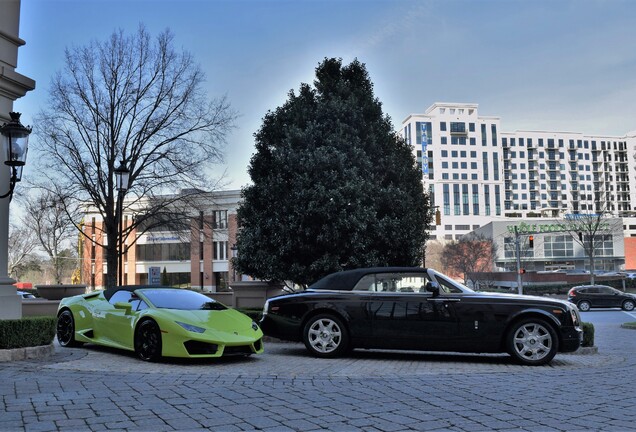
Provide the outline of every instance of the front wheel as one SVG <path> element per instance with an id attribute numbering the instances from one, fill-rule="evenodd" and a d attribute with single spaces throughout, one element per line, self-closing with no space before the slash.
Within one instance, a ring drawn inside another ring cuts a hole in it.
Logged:
<path id="1" fill-rule="evenodd" d="M 56 329 L 56 333 L 59 344 L 63 347 L 78 347 L 83 345 L 83 342 L 79 342 L 75 340 L 75 326 L 74 319 L 73 315 L 71 311 L 67 309 L 61 312 L 58 316 L 57 324 Z"/>
<path id="2" fill-rule="evenodd" d="M 349 348 L 349 337 L 346 328 L 340 319 L 330 314 L 322 314 L 311 318 L 309 320 L 304 327 L 303 332 L 303 340 L 306 347 L 310 353 L 317 357 L 330 358 L 342 355 Z"/>
<path id="3" fill-rule="evenodd" d="M 507 347 L 510 354 L 519 362 L 526 365 L 541 365 L 549 363 L 557 353 L 558 343 L 558 338 L 556 333 L 552 326 L 542 319 L 536 318 L 529 318 L 514 324 L 514 325 L 508 333 L 507 340 Z"/>
<path id="4" fill-rule="evenodd" d="M 578 303 L 578 309 L 581 311 L 589 311 L 591 307 L 590 303 L 587 301 L 582 301 Z"/>
<path id="5" fill-rule="evenodd" d="M 156 322 L 150 319 L 147 319 L 139 324 L 136 330 L 134 341 L 135 352 L 141 360 L 154 362 L 159 360 L 161 358 L 162 350 L 162 346 L 161 333 L 159 327 Z"/>
<path id="6" fill-rule="evenodd" d="M 635 306 L 635 302 L 632 300 L 625 300 L 622 305 L 622 309 L 626 311 L 630 311 L 634 310 Z"/>

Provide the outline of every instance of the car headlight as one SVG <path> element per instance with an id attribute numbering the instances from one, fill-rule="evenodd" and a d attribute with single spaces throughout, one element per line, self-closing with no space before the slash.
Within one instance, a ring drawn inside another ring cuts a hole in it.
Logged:
<path id="1" fill-rule="evenodd" d="M 205 332 L 206 329 L 189 324 L 181 322 L 175 321 L 176 323 L 185 329 L 189 331 L 197 333 L 201 333 Z"/>

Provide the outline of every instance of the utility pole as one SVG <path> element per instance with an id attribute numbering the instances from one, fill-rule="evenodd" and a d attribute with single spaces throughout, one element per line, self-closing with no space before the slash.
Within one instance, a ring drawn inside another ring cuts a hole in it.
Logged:
<path id="1" fill-rule="evenodd" d="M 517 272 L 517 279 L 518 293 L 519 295 L 523 294 L 522 283 L 521 269 L 520 250 L 520 238 L 517 226 L 514 227 L 515 237 L 515 244 Z"/>

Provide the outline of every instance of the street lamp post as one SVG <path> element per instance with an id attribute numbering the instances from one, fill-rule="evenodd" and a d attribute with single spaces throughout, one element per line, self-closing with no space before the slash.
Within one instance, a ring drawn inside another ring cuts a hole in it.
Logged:
<path id="1" fill-rule="evenodd" d="M 129 185 L 129 178 L 130 172 L 124 160 L 122 160 L 119 165 L 114 171 L 116 179 L 116 188 L 118 192 L 117 205 L 117 212 L 119 229 L 118 230 L 118 262 L 119 286 L 123 285 L 123 199 Z"/>
<path id="2" fill-rule="evenodd" d="M 232 258 L 233 258 L 231 263 L 232 265 L 233 274 L 232 281 L 235 282 L 236 280 L 235 257 L 236 259 L 237 255 L 238 248 L 236 244 L 233 244 L 231 248 L 232 254 Z"/>
<path id="3" fill-rule="evenodd" d="M 25 164 L 28 146 L 28 139 L 32 128 L 23 126 L 20 122 L 20 113 L 10 112 L 11 120 L 0 127 L 0 159 L 5 162 L 0 167 L 0 315 L 0 319 L 18 319 L 22 317 L 21 302 L 19 297 L 15 295 L 15 281 L 8 274 L 8 243 L 9 221 L 9 205 L 17 182 L 21 180 L 22 170 Z M 6 166 L 8 170 L 1 167 Z"/>

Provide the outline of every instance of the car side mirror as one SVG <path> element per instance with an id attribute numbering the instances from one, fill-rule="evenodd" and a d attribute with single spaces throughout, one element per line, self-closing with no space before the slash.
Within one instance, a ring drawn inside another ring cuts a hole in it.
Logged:
<path id="1" fill-rule="evenodd" d="M 427 282 L 425 287 L 427 292 L 431 292 L 433 297 L 435 297 L 439 296 L 440 292 L 440 287 L 438 283 L 436 282 L 428 281 L 430 282 Z"/>
<path id="2" fill-rule="evenodd" d="M 130 313 L 130 312 L 132 309 L 132 304 L 128 302 L 116 302 L 114 305 L 115 309 L 125 310 L 126 313 Z"/>

